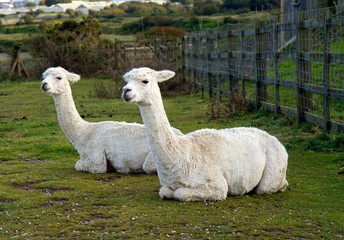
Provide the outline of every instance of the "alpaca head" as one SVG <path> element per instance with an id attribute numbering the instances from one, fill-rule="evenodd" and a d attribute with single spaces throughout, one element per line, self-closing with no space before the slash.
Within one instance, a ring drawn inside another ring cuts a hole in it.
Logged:
<path id="1" fill-rule="evenodd" d="M 150 100 L 156 97 L 160 92 L 158 85 L 159 82 L 165 81 L 173 77 L 176 74 L 172 71 L 166 70 L 156 71 L 146 67 L 141 68 L 135 68 L 123 75 L 123 79 L 128 83 L 123 87 L 122 97 L 125 101 L 138 104 L 145 105 L 150 105 L 152 101 Z"/>
<path id="2" fill-rule="evenodd" d="M 68 72 L 68 71 L 61 67 L 51 67 L 53 68 L 48 68 L 42 75 L 43 78 L 41 86 L 41 89 L 46 92 L 52 95 L 58 95 L 62 93 L 67 89 L 70 87 L 69 82 L 73 83 L 79 80 L 80 76 L 76 74 Z"/>

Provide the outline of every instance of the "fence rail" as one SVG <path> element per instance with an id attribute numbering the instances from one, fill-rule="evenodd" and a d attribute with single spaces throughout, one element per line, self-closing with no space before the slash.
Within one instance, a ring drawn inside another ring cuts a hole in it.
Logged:
<path id="1" fill-rule="evenodd" d="M 263 106 L 274 112 L 295 116 L 299 122 L 310 121 L 322 127 L 327 131 L 338 131 L 344 133 L 344 11 L 344 7 L 336 7 L 305 12 L 301 12 L 296 9 L 293 13 L 263 20 L 224 26 L 184 36 L 184 43 L 185 69 L 189 80 L 193 81 L 194 87 L 199 88 L 201 92 L 208 91 L 209 95 L 228 96 L 237 89 L 241 89 L 242 94 L 258 108 Z"/>

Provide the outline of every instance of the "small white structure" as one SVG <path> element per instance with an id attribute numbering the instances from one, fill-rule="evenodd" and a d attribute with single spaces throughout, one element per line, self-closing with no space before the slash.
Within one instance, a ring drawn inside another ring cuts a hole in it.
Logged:
<path id="1" fill-rule="evenodd" d="M 63 9 L 62 11 L 64 12 L 68 9 L 71 9 L 75 11 L 79 11 L 85 14 L 86 15 L 88 15 L 89 10 L 99 11 L 107 6 L 109 6 L 113 3 L 109 2 L 101 1 L 97 2 L 79 1 L 73 1 L 70 3 L 63 3 L 57 4 L 55 5 Z"/>
<path id="2" fill-rule="evenodd" d="M 0 9 L 9 9 L 13 8 L 13 0 L 0 0 Z"/>
<path id="3" fill-rule="evenodd" d="M 64 9 L 58 5 L 53 5 L 49 7 L 40 7 L 39 9 L 43 11 L 45 13 L 60 13 L 64 12 Z"/>
<path id="4" fill-rule="evenodd" d="M 27 0 L 13 0 L 13 8 L 22 8 L 26 7 Z"/>
<path id="5" fill-rule="evenodd" d="M 287 163 L 288 155 L 283 145 L 274 137 L 256 128 L 237 128 L 217 130 L 213 129 L 202 129 L 179 137 L 172 131 L 164 109 L 160 91 L 158 84 L 173 77 L 175 73 L 167 70 L 157 71 L 147 68 L 138 68 L 130 71 L 123 76 L 127 83 L 123 88 L 122 96 L 127 102 L 136 103 L 139 107 L 146 130 L 152 154 L 156 162 L 159 179 L 162 186 L 159 193 L 161 199 L 168 199 L 172 198 L 183 201 L 223 200 L 229 195 L 242 195 L 254 190 L 257 194 L 272 193 L 285 190 L 288 185 L 286 178 Z"/>
<path id="6" fill-rule="evenodd" d="M 81 12 L 82 14 L 87 15 L 89 14 L 89 9 L 83 4 L 82 4 L 76 8 L 75 11 Z"/>
<path id="7" fill-rule="evenodd" d="M 149 145 L 145 133 L 145 129 L 142 124 L 110 121 L 92 123 L 84 121 L 78 113 L 73 100 L 70 84 L 79 80 L 81 76 L 71 73 L 60 67 L 47 69 L 43 74 L 43 78 L 41 89 L 45 92 L 51 95 L 54 99 L 59 123 L 66 136 L 77 150 L 81 159 L 77 161 L 75 167 L 77 171 L 81 171 L 93 173 L 103 173 L 107 172 L 107 168 L 111 167 L 117 171 L 122 173 L 135 172 L 145 172 L 151 174 L 156 173 L 156 169 L 154 161 L 151 155 Z"/>

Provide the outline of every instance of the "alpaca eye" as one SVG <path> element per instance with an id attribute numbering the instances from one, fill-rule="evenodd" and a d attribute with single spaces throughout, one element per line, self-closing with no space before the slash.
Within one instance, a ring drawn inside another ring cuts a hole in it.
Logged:
<path id="1" fill-rule="evenodd" d="M 59 80 L 63 79 L 60 77 L 59 77 L 55 77 Z"/>
<path id="2" fill-rule="evenodd" d="M 149 81 L 147 80 L 141 81 L 145 84 L 148 84 Z"/>

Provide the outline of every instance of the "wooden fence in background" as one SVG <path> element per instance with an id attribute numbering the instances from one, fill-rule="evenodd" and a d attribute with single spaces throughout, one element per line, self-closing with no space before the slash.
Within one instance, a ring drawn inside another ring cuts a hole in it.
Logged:
<path id="1" fill-rule="evenodd" d="M 184 81 L 184 70 L 183 72 L 184 64 L 182 38 L 178 40 L 174 41 L 168 41 L 163 38 L 161 39 L 155 38 L 153 39 L 145 39 L 129 41 L 122 41 L 116 40 L 116 65 L 117 63 L 116 69 L 132 67 L 144 67 L 142 66 L 150 67 L 156 70 L 169 69 L 175 71 L 176 75 L 174 84 Z"/>
<path id="2" fill-rule="evenodd" d="M 184 36 L 184 57 L 186 78 L 194 83 L 194 87 L 200 90 L 203 96 L 204 91 L 208 92 L 210 96 L 229 96 L 237 90 L 258 108 L 262 106 L 272 111 L 296 117 L 299 123 L 308 121 L 322 127 L 327 131 L 333 131 L 344 132 L 344 7 L 335 7 L 306 12 L 295 11 L 289 14 L 263 20 L 225 26 Z"/>

